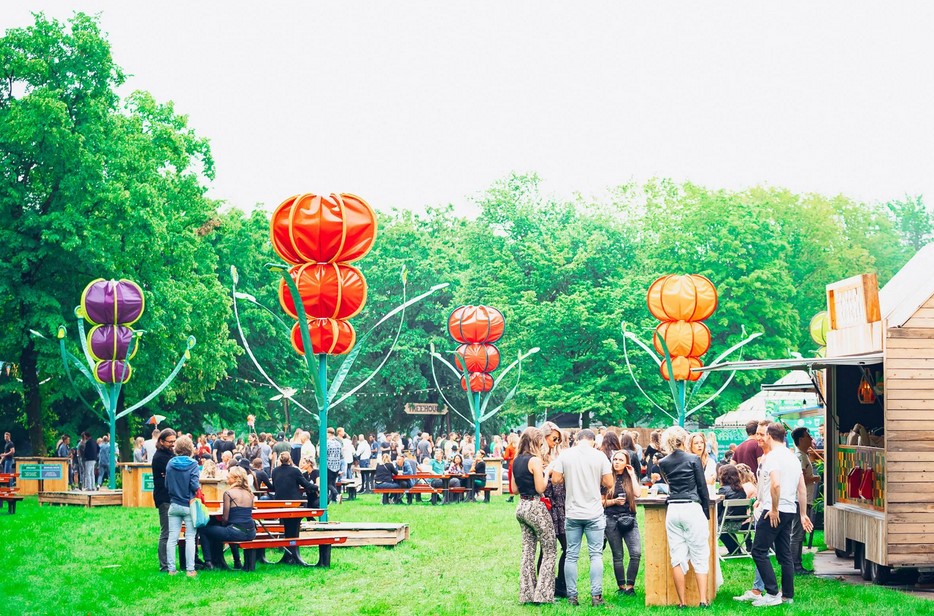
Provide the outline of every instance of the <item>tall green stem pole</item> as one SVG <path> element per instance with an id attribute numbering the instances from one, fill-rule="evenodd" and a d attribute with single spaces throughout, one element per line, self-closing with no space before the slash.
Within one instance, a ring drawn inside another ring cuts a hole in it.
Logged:
<path id="1" fill-rule="evenodd" d="M 319 391 L 323 392 L 324 403 L 319 410 L 319 506 L 324 512 L 321 520 L 327 523 L 328 489 L 328 479 L 329 471 L 327 465 L 327 421 L 329 406 L 329 398 L 327 388 L 327 354 L 318 354 L 318 383 Z"/>
<path id="2" fill-rule="evenodd" d="M 683 428 L 686 420 L 686 381 L 680 380 L 677 383 L 678 398 L 676 401 L 678 408 L 679 426 Z"/>
<path id="3" fill-rule="evenodd" d="M 474 446 L 476 452 L 480 450 L 481 407 L 480 400 L 481 396 L 480 392 L 473 392 L 474 399 L 475 419 L 475 441 Z"/>
<path id="4" fill-rule="evenodd" d="M 110 441 L 109 458 L 108 462 L 109 466 L 109 487 L 112 491 L 116 489 L 115 463 L 116 457 L 116 417 L 117 403 L 119 396 L 116 385 L 111 385 L 108 389 L 109 407 L 108 412 L 110 423 Z"/>

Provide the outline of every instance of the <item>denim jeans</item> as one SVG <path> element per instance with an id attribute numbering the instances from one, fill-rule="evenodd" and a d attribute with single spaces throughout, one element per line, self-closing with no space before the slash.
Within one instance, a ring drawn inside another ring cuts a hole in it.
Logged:
<path id="1" fill-rule="evenodd" d="M 779 512 L 780 521 L 778 527 L 772 527 L 765 512 L 757 523 L 752 555 L 758 572 L 764 582 L 766 592 L 772 595 L 778 594 L 779 589 L 774 571 L 767 551 L 774 546 L 776 558 L 781 567 L 781 588 L 783 597 L 790 599 L 794 597 L 794 568 L 791 551 L 791 534 L 793 521 L 797 514 L 784 512 Z"/>
<path id="2" fill-rule="evenodd" d="M 15 461 L 16 460 L 8 458 L 3 460 L 3 473 L 7 474 L 11 474 L 15 471 L 13 469 Z"/>
<path id="3" fill-rule="evenodd" d="M 565 569 L 565 575 L 568 598 L 577 597 L 577 567 L 583 536 L 586 535 L 590 559 L 590 583 L 592 596 L 602 595 L 603 561 L 603 546 L 606 521 L 604 514 L 594 519 L 579 519 L 567 518 L 565 526 L 568 548 Z"/>
<path id="4" fill-rule="evenodd" d="M 196 529 L 191 514 L 190 508 L 173 503 L 169 507 L 168 513 L 169 527 L 169 535 L 166 554 L 169 573 L 176 571 L 176 560 L 177 546 L 183 521 L 186 529 L 185 555 L 187 571 L 194 571 L 196 544 Z"/>
<path id="5" fill-rule="evenodd" d="M 92 460 L 84 460 L 84 467 L 85 471 L 84 476 L 84 489 L 88 491 L 92 491 L 96 490 L 96 483 L 95 468 L 96 462 Z"/>
<path id="6" fill-rule="evenodd" d="M 160 571 L 168 571 L 167 548 L 169 533 L 168 511 L 171 503 L 161 503 L 158 507 L 160 528 L 158 548 L 158 555 Z"/>

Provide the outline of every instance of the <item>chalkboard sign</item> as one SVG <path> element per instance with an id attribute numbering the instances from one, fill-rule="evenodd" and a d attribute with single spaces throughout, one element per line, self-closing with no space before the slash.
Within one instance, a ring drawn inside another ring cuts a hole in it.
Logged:
<path id="1" fill-rule="evenodd" d="M 154 492 L 154 486 L 153 475 L 150 471 L 150 473 L 142 473 L 142 492 Z"/>

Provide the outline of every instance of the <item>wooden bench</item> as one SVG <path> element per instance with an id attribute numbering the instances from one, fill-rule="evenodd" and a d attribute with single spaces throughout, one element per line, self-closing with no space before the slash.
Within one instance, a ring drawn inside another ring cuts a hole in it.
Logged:
<path id="1" fill-rule="evenodd" d="M 24 499 L 23 495 L 18 494 L 18 488 L 0 488 L 0 503 L 5 502 L 7 503 L 9 514 L 14 514 L 16 509 L 16 504 Z"/>
<path id="2" fill-rule="evenodd" d="M 382 494 L 384 497 L 383 504 L 387 503 L 386 497 L 393 494 L 406 495 L 417 495 L 426 494 L 431 495 L 435 494 L 440 495 L 442 494 L 442 489 L 437 489 L 425 484 L 417 484 L 410 488 L 375 488 L 373 491 L 374 494 Z"/>
<path id="3" fill-rule="evenodd" d="M 337 481 L 335 484 L 338 489 L 342 491 L 346 491 L 347 495 L 347 500 L 355 500 L 357 493 L 359 484 L 355 479 L 350 481 Z"/>
<path id="4" fill-rule="evenodd" d="M 318 566 L 325 567 L 330 567 L 330 547 L 336 544 L 344 544 L 348 537 L 338 536 L 320 536 L 304 538 L 293 538 L 271 537 L 264 536 L 263 538 L 255 538 L 251 541 L 241 542 L 228 542 L 228 544 L 239 546 L 244 552 L 243 571 L 254 571 L 256 567 L 256 550 L 271 548 L 286 548 L 308 546 L 319 546 L 319 559 Z"/>

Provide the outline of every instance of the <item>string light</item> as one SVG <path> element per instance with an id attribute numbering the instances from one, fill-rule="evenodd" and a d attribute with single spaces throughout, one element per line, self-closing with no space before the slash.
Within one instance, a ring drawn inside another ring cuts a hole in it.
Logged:
<path id="1" fill-rule="evenodd" d="M 423 389 L 409 390 L 404 392 L 394 393 L 381 392 L 365 393 L 356 393 L 353 397 L 370 398 L 397 397 L 402 397 L 438 391 L 437 388 L 425 388 Z M 237 377 L 228 376 L 224 379 L 240 382 L 271 389 L 275 389 L 272 385 L 259 381 Z M 296 393 L 303 394 L 313 394 L 313 391 L 308 389 L 301 389 Z M 457 387 L 453 385 L 440 388 L 445 391 L 457 389 Z"/>

